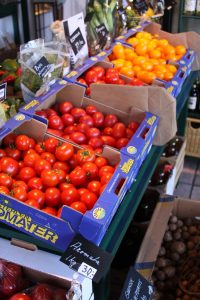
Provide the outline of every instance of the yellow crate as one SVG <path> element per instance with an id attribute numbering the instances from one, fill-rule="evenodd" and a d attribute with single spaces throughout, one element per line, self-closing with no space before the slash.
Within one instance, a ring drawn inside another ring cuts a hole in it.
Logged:
<path id="1" fill-rule="evenodd" d="M 191 118 L 187 118 L 186 131 L 186 155 L 190 156 L 199 157 L 200 157 L 200 121 L 199 119 Z"/>

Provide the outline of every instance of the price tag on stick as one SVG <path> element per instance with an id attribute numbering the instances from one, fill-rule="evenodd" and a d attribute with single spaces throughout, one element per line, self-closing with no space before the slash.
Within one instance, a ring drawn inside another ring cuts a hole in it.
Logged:
<path id="1" fill-rule="evenodd" d="M 7 83 L 2 83 L 4 84 L 0 84 L 0 102 L 2 102 L 6 99 L 6 95 Z"/>
<path id="2" fill-rule="evenodd" d="M 119 300 L 128 300 L 126 299 L 132 300 L 136 299 L 141 300 L 151 300 L 153 295 L 153 286 L 142 276 L 136 271 L 134 267 L 131 267 L 129 271 L 121 293 L 120 298 Z"/>
<path id="3" fill-rule="evenodd" d="M 82 235 L 77 234 L 71 242 L 65 252 L 62 256 L 60 260 L 72 269 L 82 275 L 98 283 L 104 275 L 108 269 L 112 261 L 113 257 L 108 253 L 103 250 L 99 247 L 93 244 L 81 236 Z"/>

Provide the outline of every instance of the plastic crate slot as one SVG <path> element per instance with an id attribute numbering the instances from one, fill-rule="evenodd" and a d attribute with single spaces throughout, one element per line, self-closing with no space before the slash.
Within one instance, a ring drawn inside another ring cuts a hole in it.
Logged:
<path id="1" fill-rule="evenodd" d="M 186 56 L 187 59 L 190 59 L 192 55 L 191 53 L 188 53 Z"/>
<path id="2" fill-rule="evenodd" d="M 183 78 L 185 74 L 186 73 L 182 71 L 181 73 L 180 71 L 179 77 L 182 78 Z"/>
<path id="3" fill-rule="evenodd" d="M 118 183 L 116 188 L 115 189 L 114 193 L 117 195 L 119 194 L 125 182 L 125 179 L 123 178 L 121 178 Z"/>
<path id="4" fill-rule="evenodd" d="M 142 132 L 141 134 L 141 138 L 145 139 L 147 134 L 148 134 L 150 128 L 145 128 Z"/>

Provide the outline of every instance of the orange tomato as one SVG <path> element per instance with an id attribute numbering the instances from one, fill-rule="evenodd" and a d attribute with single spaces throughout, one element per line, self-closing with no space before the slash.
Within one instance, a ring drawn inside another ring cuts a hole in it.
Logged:
<path id="1" fill-rule="evenodd" d="M 128 61 L 132 61 L 136 56 L 137 58 L 137 54 L 133 51 L 134 52 L 130 52 L 126 54 L 125 55 L 125 59 L 130 60 Z"/>
<path id="2" fill-rule="evenodd" d="M 182 56 L 186 53 L 186 49 L 183 45 L 179 45 L 175 47 L 175 51 L 176 55 L 182 55 Z"/>
<path id="3" fill-rule="evenodd" d="M 157 43 L 155 41 L 151 40 L 151 42 L 150 40 L 147 46 L 147 50 L 148 52 L 153 50 L 157 47 Z"/>
<path id="4" fill-rule="evenodd" d="M 134 74 L 138 75 L 137 74 L 140 70 L 141 72 L 141 67 L 136 65 L 137 66 L 133 66 L 132 68 L 134 72 Z"/>
<path id="5" fill-rule="evenodd" d="M 182 58 L 183 55 L 176 55 L 176 61 Z"/>
<path id="6" fill-rule="evenodd" d="M 171 45 L 167 45 L 167 46 L 163 48 L 163 50 L 166 56 L 173 55 L 175 55 L 175 48 Z"/>
<path id="7" fill-rule="evenodd" d="M 161 57 L 161 52 L 159 50 L 155 49 L 149 52 L 149 54 L 150 58 L 154 58 L 157 59 Z"/>
<path id="8" fill-rule="evenodd" d="M 166 69 L 165 65 L 157 65 L 155 66 L 154 67 L 154 71 L 156 72 L 160 72 L 164 74 L 167 70 Z"/>
<path id="9" fill-rule="evenodd" d="M 113 66 L 119 70 L 122 66 L 123 68 L 125 61 L 126 60 L 121 59 L 118 59 L 110 61 L 115 65 Z"/>
<path id="10" fill-rule="evenodd" d="M 177 70 L 176 66 L 170 64 L 166 64 L 166 66 L 167 70 L 174 74 L 178 71 Z"/>
<path id="11" fill-rule="evenodd" d="M 146 54 L 147 50 L 147 45 L 143 43 L 139 43 L 135 48 L 135 52 L 139 55 L 142 56 Z"/>
<path id="12" fill-rule="evenodd" d="M 167 70 L 164 74 L 164 80 L 168 81 L 172 79 L 174 76 L 174 74 L 172 72 L 168 71 Z"/>
<path id="13" fill-rule="evenodd" d="M 132 68 L 130 67 L 125 67 L 125 66 L 120 69 L 120 74 L 122 74 L 128 77 L 132 77 L 130 78 L 134 77 L 134 72 Z"/>
<path id="14" fill-rule="evenodd" d="M 113 48 L 113 53 L 115 57 L 115 58 L 119 59 L 119 58 L 123 59 L 125 58 L 124 47 L 124 46 L 120 44 L 116 44 Z"/>
<path id="15" fill-rule="evenodd" d="M 139 65 L 139 66 L 147 61 L 147 60 L 148 59 L 143 56 L 137 56 L 139 57 L 135 57 L 133 60 L 133 65 Z"/>
<path id="16" fill-rule="evenodd" d="M 140 72 L 140 75 L 139 72 L 137 76 L 138 78 L 139 79 L 148 84 L 152 84 L 153 80 L 157 79 L 156 78 L 156 76 L 153 72 L 143 71 L 143 73 Z"/>
<path id="17" fill-rule="evenodd" d="M 139 43 L 139 40 L 135 37 L 134 37 L 127 39 L 127 41 L 126 42 L 130 44 L 134 47 Z"/>
<path id="18" fill-rule="evenodd" d="M 148 71 L 152 71 L 153 69 L 153 64 L 150 62 L 149 61 L 145 62 L 145 63 L 141 65 L 142 69 Z"/>
<path id="19" fill-rule="evenodd" d="M 151 62 L 154 66 L 159 64 L 159 61 L 157 59 L 151 58 L 150 57 L 149 62 Z"/>
<path id="20" fill-rule="evenodd" d="M 157 42 L 158 46 L 162 47 L 166 47 L 169 43 L 168 40 L 164 39 L 160 39 L 159 41 L 158 39 L 158 44 Z"/>
<path id="21" fill-rule="evenodd" d="M 156 77 L 157 78 L 163 80 L 164 78 L 164 73 L 163 73 L 160 71 L 154 71 L 154 73 Z"/>
<path id="22" fill-rule="evenodd" d="M 116 57 L 115 57 L 114 53 L 112 53 L 109 55 L 109 59 L 110 61 L 115 60 Z"/>
<path id="23" fill-rule="evenodd" d="M 166 64 L 166 59 L 161 58 L 158 60 L 159 64 L 164 65 Z"/>
<path id="24" fill-rule="evenodd" d="M 125 60 L 124 65 L 124 67 L 131 67 L 132 69 L 133 63 L 131 61 Z"/>

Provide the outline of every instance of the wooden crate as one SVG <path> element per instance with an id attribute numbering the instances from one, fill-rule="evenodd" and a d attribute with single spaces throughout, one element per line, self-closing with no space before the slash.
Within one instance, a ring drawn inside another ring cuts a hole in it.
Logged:
<path id="1" fill-rule="evenodd" d="M 187 118 L 186 131 L 186 155 L 196 157 L 200 157 L 200 121 L 199 119 L 191 118 Z"/>

